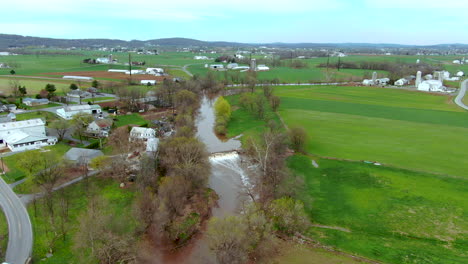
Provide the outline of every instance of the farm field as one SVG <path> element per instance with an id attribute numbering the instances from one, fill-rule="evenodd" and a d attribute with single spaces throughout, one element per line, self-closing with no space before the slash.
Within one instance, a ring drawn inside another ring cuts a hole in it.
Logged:
<path id="1" fill-rule="evenodd" d="M 299 188 L 297 197 L 305 203 L 307 212 L 314 225 L 309 231 L 308 236 L 324 244 L 345 252 L 389 263 L 462 263 L 465 257 L 468 225 L 468 220 L 465 212 L 468 208 L 468 204 L 464 197 L 467 191 L 466 176 L 467 167 L 466 158 L 467 138 L 467 113 L 454 105 L 450 97 L 403 90 L 361 87 L 297 87 L 276 87 L 274 94 L 282 98 L 279 115 L 288 126 L 301 126 L 307 129 L 309 137 L 308 152 L 317 155 L 313 157 L 297 155 L 288 158 L 287 163 L 293 175 L 302 178 L 304 188 Z M 232 118 L 228 125 L 228 137 L 242 134 L 246 136 L 254 135 L 265 128 L 265 121 L 256 118 L 238 106 L 238 95 L 225 97 L 233 107 Z M 303 258 L 314 252 L 298 251 L 278 258 L 276 263 L 309 263 Z M 325 156 L 356 160 L 366 160 L 382 162 L 381 166 L 359 162 L 323 159 L 317 156 Z M 319 168 L 313 168 L 312 158 L 319 164 Z"/>
<path id="2" fill-rule="evenodd" d="M 310 140 L 307 146 L 307 151 L 316 155 L 355 160 L 371 160 L 397 167 L 413 170 L 430 172 L 462 177 L 466 177 L 465 173 L 468 168 L 465 151 L 468 146 L 468 140 L 465 136 L 468 131 L 468 114 L 454 105 L 449 97 L 398 90 L 357 87 L 331 87 L 312 87 L 308 88 L 300 87 L 276 88 L 276 94 L 281 97 L 280 115 L 288 126 L 304 126 L 308 132 Z"/>
<path id="3" fill-rule="evenodd" d="M 20 86 L 26 86 L 27 93 L 25 97 L 33 97 L 37 94 L 43 89 L 44 89 L 47 84 L 54 84 L 56 87 L 56 94 L 61 95 L 69 91 L 69 87 L 72 82 L 64 80 L 63 81 L 59 80 L 41 80 L 35 79 L 13 78 L 4 78 L 0 77 L 0 90 L 3 94 L 7 95 L 11 94 L 10 81 L 17 81 Z"/>
<path id="4" fill-rule="evenodd" d="M 305 202 L 307 211 L 313 223 L 333 228 L 312 227 L 309 236 L 323 243 L 337 247 L 347 252 L 391 263 L 463 263 L 468 249 L 466 245 L 468 238 L 466 232 L 468 225 L 467 217 L 464 213 L 468 208 L 468 203 L 464 198 L 467 191 L 466 179 L 456 179 L 430 174 L 353 162 L 317 159 L 320 168 L 314 168 L 309 157 L 296 155 L 288 159 L 288 165 L 298 177 L 304 177 L 305 186 L 300 192 L 299 197 Z M 337 227 L 344 230 L 331 229 Z"/>
<path id="5" fill-rule="evenodd" d="M 94 71 L 106 71 L 109 69 L 129 69 L 122 63 L 128 63 L 128 53 L 117 53 L 97 51 L 76 51 L 50 50 L 38 50 L 36 55 L 22 55 L 3 57 L 2 62 L 15 65 L 15 70 L 17 75 L 40 75 L 44 73 L 61 72 Z M 145 67 L 164 66 L 168 65 L 179 66 L 196 63 L 203 63 L 206 61 L 193 60 L 194 55 L 205 55 L 212 58 L 220 56 L 216 54 L 202 54 L 171 52 L 165 52 L 160 55 L 147 55 L 131 54 L 131 61 L 147 62 Z M 109 65 L 105 64 L 98 64 L 96 65 L 83 63 L 83 59 L 91 58 L 106 57 L 112 53 L 115 59 L 117 59 L 120 64 Z M 0 75 L 9 75 L 11 69 L 0 69 Z M 136 69 L 141 67 L 131 67 Z"/>

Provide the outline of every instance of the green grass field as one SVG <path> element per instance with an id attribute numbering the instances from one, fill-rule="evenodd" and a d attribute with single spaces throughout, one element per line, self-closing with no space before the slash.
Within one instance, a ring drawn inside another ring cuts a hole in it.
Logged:
<path id="1" fill-rule="evenodd" d="M 234 108 L 232 112 L 231 119 L 227 127 L 228 132 L 227 137 L 231 138 L 242 134 L 244 135 L 243 140 L 250 136 L 254 136 L 262 132 L 265 128 L 265 121 L 258 118 L 250 112 L 242 108 L 238 107 L 239 95 L 225 97 L 228 101 Z M 271 107 L 267 104 L 265 119 L 268 120 L 274 120 L 279 124 L 279 119 L 277 115 L 273 111 L 272 113 Z"/>
<path id="2" fill-rule="evenodd" d="M 462 263 L 466 256 L 468 236 L 467 201 L 464 197 L 467 191 L 466 174 L 468 167 L 466 160 L 468 113 L 455 106 L 450 97 L 401 90 L 360 87 L 276 87 L 275 94 L 281 97 L 280 116 L 288 126 L 304 126 L 309 134 L 308 152 L 321 156 L 339 157 L 343 159 L 377 161 L 392 166 L 378 166 L 357 162 L 342 161 L 317 158 L 320 168 L 314 168 L 310 158 L 305 156 L 293 156 L 288 159 L 288 166 L 295 175 L 304 179 L 304 186 L 298 190 L 298 197 L 305 202 L 308 213 L 315 224 L 330 227 L 326 228 L 315 226 L 310 229 L 309 236 L 325 244 L 347 252 L 390 263 Z M 232 112 L 232 119 L 228 126 L 228 135 L 253 134 L 265 126 L 265 122 L 254 118 L 240 109 Z M 303 257 L 311 253 L 304 252 L 300 254 L 287 254 L 282 258 L 278 258 L 278 263 L 309 263 Z M 228 101 L 237 109 L 237 96 L 228 96 Z M 349 233 L 338 229 L 349 229 Z"/>
<path id="3" fill-rule="evenodd" d="M 10 171 L 6 173 L 3 177 L 7 183 L 11 183 L 20 180 L 26 176 L 26 171 L 20 166 L 22 165 L 18 163 L 18 159 L 27 152 L 20 152 L 9 156 L 3 157 L 3 161 L 6 165 Z M 72 147 L 62 143 L 60 143 L 53 146 L 45 147 L 42 149 L 48 149 L 53 152 L 59 157 L 61 157 Z"/>
<path id="4" fill-rule="evenodd" d="M 305 202 L 307 211 L 314 223 L 327 226 L 346 228 L 349 232 L 318 227 L 311 228 L 309 236 L 326 244 L 335 246 L 345 251 L 390 263 L 463 263 L 466 258 L 468 235 L 468 219 L 466 213 L 468 202 L 464 199 L 467 189 L 466 179 L 455 179 L 435 175 L 360 163 L 318 159 L 319 169 L 313 168 L 310 158 L 303 156 L 293 156 L 288 159 L 288 164 L 294 174 L 304 178 L 304 187 L 298 196 Z"/>
<path id="5" fill-rule="evenodd" d="M 70 81 L 52 80 L 43 80 L 23 78 L 5 78 L 1 77 L 0 80 L 0 90 L 3 94 L 7 95 L 11 95 L 11 87 L 10 85 L 11 81 L 16 81 L 22 86 L 26 86 L 27 93 L 25 97 L 33 97 L 37 94 L 43 89 L 44 89 L 47 84 L 54 84 L 56 87 L 56 95 L 62 95 L 69 91 L 69 87 L 71 83 Z"/>
<path id="6" fill-rule="evenodd" d="M 359 261 L 347 256 L 340 255 L 336 253 L 327 251 L 323 249 L 319 248 L 313 248 L 309 247 L 296 243 L 287 242 L 281 241 L 278 246 L 279 254 L 267 258 L 259 263 L 264 264 L 352 264 L 363 263 Z"/>
<path id="7" fill-rule="evenodd" d="M 125 115 L 120 115 L 116 117 L 117 121 L 115 122 L 115 126 L 118 127 L 119 127 L 127 125 L 133 125 L 140 126 L 148 123 L 141 115 L 134 113 L 135 114 Z"/>
<path id="8" fill-rule="evenodd" d="M 359 87 L 314 87 L 308 88 L 300 87 L 276 88 L 276 92 L 281 98 L 280 114 L 287 126 L 302 126 L 306 128 L 310 139 L 307 148 L 308 152 L 322 156 L 334 157 L 355 160 L 371 160 L 397 167 L 415 170 L 465 177 L 468 169 L 466 150 L 468 146 L 468 138 L 464 136 L 468 131 L 468 113 L 464 112 L 454 105 L 449 97 L 397 90 Z"/>
<path id="9" fill-rule="evenodd" d="M 18 122 L 19 121 L 37 118 L 42 118 L 46 120 L 47 124 L 47 126 L 51 122 L 58 119 L 58 116 L 50 112 L 44 111 L 37 111 L 33 112 L 16 114 L 16 118 Z"/>
<path id="10" fill-rule="evenodd" d="M 81 256 L 82 255 L 73 250 L 73 237 L 78 230 L 80 220 L 79 217 L 87 208 L 88 200 L 87 196 L 83 193 L 84 183 L 80 182 L 66 188 L 65 190 L 69 199 L 69 213 L 70 223 L 68 227 L 69 231 L 65 239 L 61 238 L 55 241 L 53 256 L 40 263 L 78 263 Z M 132 191 L 120 188 L 118 183 L 110 179 L 91 178 L 89 183 L 95 186 L 91 189 L 97 194 L 103 196 L 108 202 L 108 209 L 103 213 L 114 216 L 118 222 L 125 222 L 126 230 L 130 236 L 138 224 L 132 216 L 132 211 L 131 207 L 133 199 L 135 195 Z M 38 261 L 44 257 L 49 250 L 48 243 L 48 237 L 51 235 L 47 233 L 46 228 L 50 223 L 45 214 L 44 204 L 40 199 L 37 203 L 36 217 L 34 207 L 31 203 L 28 207 L 28 211 L 30 215 L 33 226 L 34 237 L 33 254 L 33 259 Z M 59 205 L 56 200 L 55 206 L 57 211 Z"/>

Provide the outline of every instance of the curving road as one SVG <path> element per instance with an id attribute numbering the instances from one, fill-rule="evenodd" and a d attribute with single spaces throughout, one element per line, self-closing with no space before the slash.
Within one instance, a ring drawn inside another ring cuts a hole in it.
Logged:
<path id="1" fill-rule="evenodd" d="M 6 262 L 12 264 L 24 264 L 30 256 L 32 250 L 33 236 L 31 222 L 27 210 L 16 194 L 12 190 L 0 176 L 0 205 L 4 212 L 8 223 L 8 245 L 6 255 Z"/>
<path id="2" fill-rule="evenodd" d="M 461 86 L 458 94 L 456 98 L 455 99 L 455 103 L 459 106 L 465 109 L 466 110 L 468 110 L 468 106 L 463 103 L 463 100 L 462 100 L 466 93 L 466 91 L 468 87 L 468 78 L 461 83 Z"/>

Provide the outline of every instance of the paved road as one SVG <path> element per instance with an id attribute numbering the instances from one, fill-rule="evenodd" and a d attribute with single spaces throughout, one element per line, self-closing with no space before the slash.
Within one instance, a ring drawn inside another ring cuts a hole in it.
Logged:
<path id="1" fill-rule="evenodd" d="M 458 94 L 456 98 L 455 99 L 455 103 L 459 106 L 467 110 L 468 110 L 468 106 L 464 104 L 462 100 L 466 93 L 466 91 L 468 88 L 468 78 L 461 83 L 461 86 Z"/>
<path id="2" fill-rule="evenodd" d="M 9 236 L 8 241 L 8 245 L 6 255 L 6 262 L 13 264 L 24 264 L 30 256 L 32 250 L 33 236 L 30 219 L 25 207 L 18 197 L 0 176 L 0 204 L 6 216 L 8 224 L 8 232 Z"/>

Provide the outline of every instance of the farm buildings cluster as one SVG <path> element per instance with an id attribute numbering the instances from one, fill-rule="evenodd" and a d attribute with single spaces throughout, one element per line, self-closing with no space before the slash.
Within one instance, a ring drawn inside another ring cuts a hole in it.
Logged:
<path id="1" fill-rule="evenodd" d="M 452 78 L 450 72 L 446 71 L 437 71 L 432 74 L 427 74 L 423 76 L 421 71 L 418 71 L 415 76 L 411 75 L 397 80 L 393 84 L 400 87 L 408 85 L 413 82 L 415 87 L 420 91 L 435 92 L 453 92 L 453 90 L 448 88 L 443 85 L 444 80 L 449 81 L 458 81 L 465 75 L 463 71 L 457 71 Z M 372 79 L 363 79 L 362 84 L 366 86 L 370 86 L 377 85 L 384 86 L 389 84 L 390 80 L 389 78 L 377 78 L 377 73 L 373 71 Z"/>

